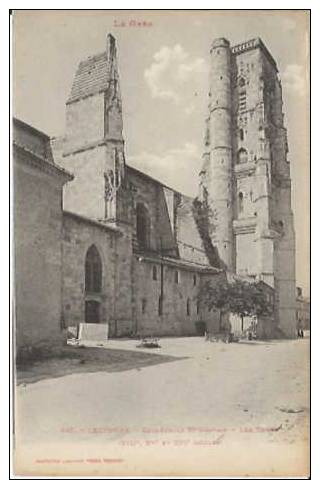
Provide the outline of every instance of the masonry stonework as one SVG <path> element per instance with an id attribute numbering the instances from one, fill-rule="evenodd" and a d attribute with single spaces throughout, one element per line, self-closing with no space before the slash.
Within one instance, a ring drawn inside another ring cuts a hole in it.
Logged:
<path id="1" fill-rule="evenodd" d="M 52 163 L 50 151 L 50 137 L 15 119 L 13 123 L 13 156 L 14 218 L 15 230 L 14 253 L 15 296 L 14 317 L 17 350 L 36 345 L 62 345 L 63 338 L 61 333 L 62 279 L 62 225 L 63 221 L 62 202 L 62 185 L 73 177 Z"/>
<path id="2" fill-rule="evenodd" d="M 200 179 L 200 194 L 203 201 L 207 198 L 212 210 L 211 221 L 214 228 L 212 238 L 226 267 L 240 275 L 264 281 L 275 289 L 277 323 L 285 337 L 295 337 L 295 239 L 291 201 L 290 165 L 287 159 L 287 135 L 283 120 L 281 83 L 275 61 L 259 38 L 231 47 L 226 39 L 221 38 L 214 41 L 211 48 L 211 62 L 209 104 L 209 115 L 206 122 L 205 149 Z"/>
<path id="3" fill-rule="evenodd" d="M 85 304 L 86 300 L 96 300 L 101 306 L 101 313 L 100 318 L 101 322 L 113 322 L 115 313 L 114 310 L 115 305 L 114 300 L 116 281 L 116 239 L 120 234 L 110 229 L 103 227 L 100 223 L 95 223 L 69 212 L 65 212 L 63 223 L 63 270 L 64 274 L 63 285 L 63 318 L 65 327 L 72 326 L 76 326 L 81 322 L 85 322 Z M 102 263 L 102 284 L 100 292 L 96 293 L 91 293 L 85 290 L 85 265 L 87 252 L 92 245 L 96 247 L 101 257 Z"/>
<path id="4" fill-rule="evenodd" d="M 259 38 L 234 47 L 223 37 L 212 43 L 208 116 L 206 120 L 203 165 L 200 173 L 199 196 L 195 199 L 189 198 L 127 164 L 124 150 L 122 107 L 115 38 L 108 34 L 106 51 L 79 63 L 66 106 L 66 135 L 51 140 L 24 124 L 23 145 L 33 149 L 33 156 L 48 166 L 46 170 L 32 169 L 17 156 L 16 190 L 17 272 L 20 277 L 16 287 L 17 301 L 23 304 L 17 314 L 19 337 L 42 339 L 44 322 L 45 340 L 55 336 L 61 327 L 77 326 L 81 321 L 108 323 L 110 336 L 154 336 L 203 334 L 205 329 L 219 333 L 219 316 L 197 301 L 198 290 L 207 281 L 222 279 L 229 273 L 264 282 L 275 295 L 276 308 L 275 317 L 259 322 L 260 337 L 280 336 L 293 337 L 295 333 L 295 255 L 293 217 L 291 207 L 290 167 L 287 158 L 287 138 L 283 122 L 281 85 L 275 62 Z M 233 321 L 224 316 L 222 323 L 228 329 Z"/>

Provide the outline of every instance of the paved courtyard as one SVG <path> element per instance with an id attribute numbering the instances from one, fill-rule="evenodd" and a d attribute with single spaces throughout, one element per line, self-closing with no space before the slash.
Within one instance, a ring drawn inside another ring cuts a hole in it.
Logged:
<path id="1" fill-rule="evenodd" d="M 119 372 L 107 372 L 100 361 L 98 370 L 88 368 L 83 372 L 77 370 L 59 377 L 45 376 L 27 378 L 18 385 L 16 396 L 16 413 L 17 469 L 24 473 L 93 474 L 114 475 L 158 474 L 173 475 L 193 474 L 202 475 L 306 475 L 308 471 L 308 436 L 309 398 L 308 375 L 309 340 L 253 342 L 235 344 L 209 343 L 202 338 L 160 339 L 161 348 L 142 351 L 150 362 L 130 363 Z M 109 340 L 107 347 L 108 354 L 121 351 L 124 358 L 132 359 L 139 351 L 136 341 Z"/>

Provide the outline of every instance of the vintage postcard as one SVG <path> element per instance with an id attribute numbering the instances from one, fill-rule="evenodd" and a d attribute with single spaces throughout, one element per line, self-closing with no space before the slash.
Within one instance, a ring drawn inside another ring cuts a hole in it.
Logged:
<path id="1" fill-rule="evenodd" d="M 13 463 L 15 476 L 84 477 L 309 477 L 309 363 L 310 341 L 309 247 L 309 10 L 118 11 L 18 10 L 12 12 L 12 175 L 14 319 L 12 338 L 14 361 Z"/>

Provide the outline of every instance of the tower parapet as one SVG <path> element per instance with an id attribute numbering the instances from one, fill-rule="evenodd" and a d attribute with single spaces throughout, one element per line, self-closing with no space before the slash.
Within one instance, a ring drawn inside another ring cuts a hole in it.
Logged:
<path id="1" fill-rule="evenodd" d="M 262 40 L 258 37 L 253 39 L 252 39 L 243 43 L 238 44 L 232 47 L 231 48 L 231 53 L 235 55 L 246 52 L 253 49 L 260 48 L 271 63 L 276 69 L 277 71 L 277 66 L 275 61 L 271 54 L 264 44 Z"/>

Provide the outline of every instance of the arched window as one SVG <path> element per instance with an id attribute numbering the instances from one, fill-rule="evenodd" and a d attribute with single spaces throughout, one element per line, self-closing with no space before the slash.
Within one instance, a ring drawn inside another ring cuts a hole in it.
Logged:
<path id="1" fill-rule="evenodd" d="M 95 293 L 101 292 L 102 280 L 102 264 L 100 256 L 98 251 L 95 245 L 92 245 L 87 252 L 85 263 L 85 291 L 88 292 L 97 292 Z"/>
<path id="2" fill-rule="evenodd" d="M 248 154 L 245 148 L 240 148 L 237 154 L 237 163 L 240 164 L 246 163 L 248 160 Z"/>
<path id="3" fill-rule="evenodd" d="M 239 213 L 243 212 L 243 201 L 244 197 L 242 192 L 239 192 L 238 197 L 238 211 Z"/>
<path id="4" fill-rule="evenodd" d="M 140 247 L 144 248 L 148 248 L 150 245 L 150 219 L 148 211 L 146 207 L 142 203 L 138 203 L 136 213 L 136 221 L 137 239 Z"/>

